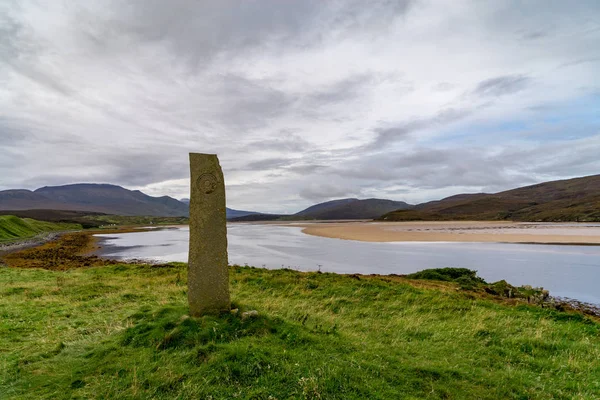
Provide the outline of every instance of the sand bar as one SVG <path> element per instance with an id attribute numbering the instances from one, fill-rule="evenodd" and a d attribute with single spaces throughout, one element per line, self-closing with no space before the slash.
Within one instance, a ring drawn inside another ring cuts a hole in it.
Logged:
<path id="1" fill-rule="evenodd" d="M 573 244 L 591 244 L 600 245 L 600 224 L 554 223 L 483 222 L 479 221 L 401 222 L 384 222 L 355 221 L 351 222 L 308 222 L 284 224 L 290 226 L 303 227 L 302 232 L 311 235 L 334 238 L 372 242 L 485 242 L 520 243 Z"/>

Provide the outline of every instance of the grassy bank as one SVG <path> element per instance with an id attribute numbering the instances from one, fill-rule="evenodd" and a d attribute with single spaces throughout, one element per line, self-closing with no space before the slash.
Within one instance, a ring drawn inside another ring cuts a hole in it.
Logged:
<path id="1" fill-rule="evenodd" d="M 21 218 L 10 215 L 0 215 L 0 242 L 5 241 L 10 241 L 20 239 L 29 238 L 44 232 L 60 231 L 69 230 L 81 229 L 81 225 L 77 224 L 40 221 L 28 218 Z"/>
<path id="2" fill-rule="evenodd" d="M 232 299 L 240 313 L 196 319 L 187 318 L 185 264 L 156 266 L 114 265 L 64 271 L 6 268 L 0 272 L 0 399 L 47 399 L 85 398 L 302 399 L 478 398 L 485 399 L 594 399 L 600 397 L 600 325 L 584 317 L 528 305 L 510 306 L 457 289 L 458 284 L 410 280 L 394 277 L 365 277 L 232 267 L 230 271 Z M 258 310 L 258 317 L 242 319 L 241 311 Z"/>
<path id="3" fill-rule="evenodd" d="M 167 217 L 145 216 L 131 216 L 109 215 L 92 215 L 85 218 L 88 220 L 97 223 L 103 226 L 110 226 L 114 225 L 121 226 L 144 226 L 167 225 L 182 225 L 189 224 L 189 218 L 185 217 Z"/>

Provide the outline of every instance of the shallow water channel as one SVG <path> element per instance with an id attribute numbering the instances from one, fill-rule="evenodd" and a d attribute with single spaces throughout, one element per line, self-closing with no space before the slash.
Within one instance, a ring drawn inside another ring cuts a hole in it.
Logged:
<path id="1" fill-rule="evenodd" d="M 600 246 L 512 244 L 498 243 L 401 242 L 381 243 L 352 241 L 304 235 L 300 228 L 270 225 L 228 224 L 228 244 L 229 260 L 230 264 L 249 265 L 273 269 L 285 267 L 305 271 L 320 270 L 324 272 L 372 274 L 405 274 L 428 268 L 451 267 L 462 267 L 477 270 L 480 276 L 491 282 L 503 279 L 514 285 L 529 285 L 547 288 L 553 296 L 567 297 L 600 305 Z M 119 259 L 140 259 L 156 261 L 176 261 L 187 262 L 188 239 L 189 231 L 186 227 L 132 233 L 97 235 L 102 238 L 102 256 Z"/>

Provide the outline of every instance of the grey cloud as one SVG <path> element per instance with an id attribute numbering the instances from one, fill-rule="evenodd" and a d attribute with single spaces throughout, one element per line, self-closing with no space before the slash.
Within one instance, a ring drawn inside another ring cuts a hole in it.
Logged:
<path id="1" fill-rule="evenodd" d="M 134 0 L 124 7 L 120 1 L 114 0 L 113 8 L 121 11 L 111 16 L 110 21 L 113 27 L 135 36 L 142 41 L 166 42 L 173 53 L 186 57 L 193 68 L 201 68 L 218 54 L 250 50 L 259 47 L 282 44 L 288 47 L 305 48 L 317 44 L 333 33 L 338 35 L 352 33 L 358 30 L 385 30 L 386 23 L 407 12 L 412 0 L 377 0 L 370 3 L 366 9 L 362 1 L 324 2 L 316 0 L 310 0 L 293 2 L 273 0 L 251 1 L 222 0 L 217 2 L 208 0 L 178 0 L 166 2 L 159 0 Z"/>
<path id="2" fill-rule="evenodd" d="M 27 141 L 27 137 L 30 132 L 26 129 L 19 126 L 18 122 L 11 119 L 0 117 L 0 145 L 4 148 L 10 146 L 14 146 L 23 142 Z"/>
<path id="3" fill-rule="evenodd" d="M 324 165 L 313 164 L 315 165 L 307 164 L 305 165 L 295 165 L 288 168 L 289 171 L 299 174 L 304 175 L 311 175 L 316 173 L 325 171 L 329 169 L 330 168 Z"/>
<path id="4" fill-rule="evenodd" d="M 397 142 L 408 139 L 413 133 L 423 130 L 454 122 L 469 116 L 475 110 L 463 109 L 447 108 L 439 111 L 432 117 L 413 120 L 395 126 L 375 129 L 376 135 L 374 139 L 366 148 L 369 149 L 385 149 L 385 147 Z"/>
<path id="5" fill-rule="evenodd" d="M 479 83 L 473 92 L 474 94 L 482 96 L 501 96 L 515 93 L 521 91 L 531 84 L 532 79 L 529 77 L 521 75 L 505 75 L 507 76 L 502 76 L 485 80 Z"/>
<path id="6" fill-rule="evenodd" d="M 347 78 L 332 84 L 328 87 L 316 93 L 311 94 L 305 99 L 310 105 L 319 107 L 325 104 L 341 102 L 347 101 L 358 94 L 358 92 L 364 90 L 374 78 L 371 74 L 362 74 Z"/>
<path id="7" fill-rule="evenodd" d="M 564 63 L 559 66 L 559 68 L 569 67 L 587 63 L 595 63 L 600 62 L 600 57 L 591 57 L 587 58 L 583 58 Z"/>
<path id="8" fill-rule="evenodd" d="M 301 198 L 317 202 L 327 199 L 348 197 L 355 196 L 357 188 L 348 185 L 333 183 L 327 183 L 325 182 L 319 183 L 314 182 L 300 189 L 299 194 Z"/>
<path id="9" fill-rule="evenodd" d="M 309 150 L 315 146 L 297 135 L 298 130 L 288 129 L 286 130 L 281 130 L 275 133 L 275 138 L 271 139 L 256 140 L 251 142 L 245 146 L 245 150 L 250 151 L 256 151 L 265 150 L 281 152 L 304 152 Z"/>
<path id="10" fill-rule="evenodd" d="M 309 202 L 349 196 L 399 194 L 409 200 L 456 190 L 502 189 L 529 183 L 531 179 L 589 173 L 600 169 L 597 160 L 599 138 L 565 139 L 593 135 L 598 124 L 577 120 L 570 129 L 555 122 L 499 137 L 472 129 L 484 119 L 492 126 L 518 118 L 542 120 L 546 115 L 564 116 L 570 112 L 564 104 L 583 95 L 572 88 L 596 85 L 595 63 L 598 59 L 597 2 L 570 4 L 558 1 L 546 8 L 545 1 L 523 4 L 527 14 L 510 5 L 468 1 L 459 18 L 428 2 L 392 0 L 284 1 L 134 0 L 130 2 L 90 0 L 85 2 L 0 1 L 0 182 L 2 188 L 81 182 L 107 182 L 187 197 L 188 151 L 217 152 L 228 177 L 228 197 L 237 208 L 285 211 Z M 502 97 L 528 90 L 522 105 L 513 106 Z M 567 82 L 557 66 L 578 66 Z M 465 135 L 448 140 L 445 133 L 465 127 Z M 531 107 L 547 101 L 553 109 L 539 108 L 532 118 Z M 423 32 L 422 20 L 432 22 Z M 526 145 L 510 147 L 510 140 Z M 493 77 L 478 83 L 479 76 Z M 533 89 L 547 90 L 542 96 Z"/>
<path id="11" fill-rule="evenodd" d="M 518 33 L 523 40 L 534 40 L 543 38 L 549 35 L 549 32 L 546 30 L 531 30 L 529 31 L 519 31 Z"/>
<path id="12" fill-rule="evenodd" d="M 20 74 L 29 79 L 51 90 L 64 96 L 69 96 L 74 94 L 73 89 L 66 84 L 59 78 L 43 71 L 32 67 L 28 65 L 23 65 L 17 62 L 11 61 L 10 60 L 6 62 L 12 67 L 14 72 Z"/>
<path id="13" fill-rule="evenodd" d="M 456 86 L 451 83 L 447 82 L 439 82 L 433 86 L 433 90 L 437 91 L 444 92 L 454 89 L 455 87 Z"/>
<path id="14" fill-rule="evenodd" d="M 177 155 L 167 153 L 161 156 L 153 153 L 130 154 L 124 161 L 116 155 L 109 157 L 111 167 L 110 174 L 112 175 L 109 179 L 113 179 L 125 185 L 134 186 L 143 186 L 158 181 L 162 181 L 187 178 L 189 175 L 189 168 L 186 153 L 182 152 Z"/>
<path id="15" fill-rule="evenodd" d="M 281 167 L 287 166 L 294 161 L 286 158 L 268 158 L 270 159 L 265 159 L 249 163 L 244 166 L 241 170 L 257 171 L 268 170 Z"/>
<path id="16" fill-rule="evenodd" d="M 376 187 L 385 192 L 387 187 L 397 185 L 409 188 L 413 193 L 421 191 L 458 187 L 472 188 L 472 191 L 505 189 L 533 182 L 532 175 L 525 172 L 515 172 L 515 170 L 526 171 L 526 166 L 517 164 L 519 159 L 524 164 L 522 157 L 526 159 L 531 153 L 524 154 L 518 149 L 501 155 L 491 154 L 483 148 L 470 147 L 465 149 L 447 148 L 420 148 L 407 152 L 389 152 L 384 155 L 375 155 L 354 159 L 329 172 L 333 181 L 341 179 L 362 182 L 371 188 Z M 397 194 L 406 194 L 403 190 Z"/>
<path id="17" fill-rule="evenodd" d="M 14 8 L 18 7 L 17 3 L 8 1 L 0 4 L 0 56 L 1 54 L 0 62 L 15 59 L 21 51 L 18 44 L 17 38 L 25 34 L 23 24 L 13 16 Z"/>
<path id="18" fill-rule="evenodd" d="M 211 89 L 225 99 L 221 105 L 222 109 L 217 115 L 234 129 L 253 129 L 267 125 L 270 119 L 285 112 L 297 98 L 294 94 L 286 93 L 273 87 L 267 83 L 253 81 L 244 77 L 227 74 L 221 76 Z"/>
<path id="19" fill-rule="evenodd" d="M 191 57 L 196 56 L 194 61 L 201 62 L 200 57 L 210 55 L 226 49 L 230 50 L 254 46 L 271 37 L 284 40 L 295 33 L 299 33 L 304 25 L 315 17 L 319 9 L 320 2 L 313 0 L 292 3 L 270 0 L 259 2 L 242 2 L 227 0 L 217 2 L 204 0 L 175 0 L 167 3 L 161 0 L 137 0 L 129 3 L 129 7 L 124 7 L 123 17 L 126 18 L 127 26 L 133 26 L 132 32 L 145 39 L 156 41 L 167 41 L 175 53 Z M 117 8 L 123 8 L 120 2 L 116 1 Z"/>
<path id="20" fill-rule="evenodd" d="M 90 152 L 86 154 L 84 149 L 79 156 L 65 161 L 58 159 L 54 161 L 52 165 L 46 165 L 47 170 L 42 168 L 29 178 L 20 178 L 27 188 L 35 188 L 47 185 L 60 185 L 68 183 L 89 182 L 118 184 L 127 187 L 142 186 L 157 182 L 173 179 L 180 179 L 189 177 L 189 168 L 186 158 L 187 154 L 182 152 L 178 157 L 168 153 L 163 154 L 151 153 L 130 153 L 125 157 L 120 153 L 100 152 Z M 101 162 L 106 164 L 107 168 L 97 169 L 96 165 Z"/>

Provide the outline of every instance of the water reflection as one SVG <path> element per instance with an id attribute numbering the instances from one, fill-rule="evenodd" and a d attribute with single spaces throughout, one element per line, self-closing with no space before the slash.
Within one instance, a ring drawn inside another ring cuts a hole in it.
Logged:
<path id="1" fill-rule="evenodd" d="M 406 274 L 427 268 L 450 267 L 463 267 L 477 270 L 480 276 L 489 281 L 504 279 L 515 285 L 528 284 L 548 288 L 553 295 L 574 298 L 584 301 L 600 304 L 600 246 L 577 246 L 483 243 L 430 243 L 412 242 L 380 243 L 349 241 L 304 235 L 299 228 L 265 225 L 232 224 L 228 226 L 229 260 L 231 264 L 251 265 L 273 269 L 285 267 L 305 271 L 320 270 L 324 272 L 378 274 Z M 187 261 L 188 228 L 172 229 L 114 235 L 97 235 L 104 238 L 103 255 L 123 259 L 145 259 L 159 261 Z"/>

